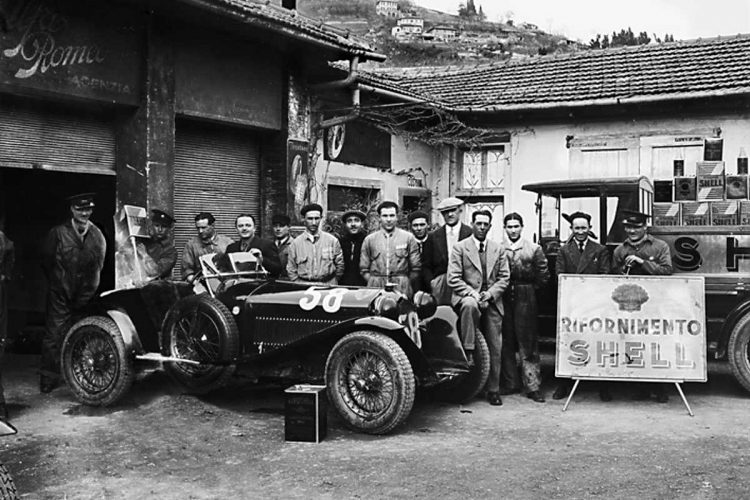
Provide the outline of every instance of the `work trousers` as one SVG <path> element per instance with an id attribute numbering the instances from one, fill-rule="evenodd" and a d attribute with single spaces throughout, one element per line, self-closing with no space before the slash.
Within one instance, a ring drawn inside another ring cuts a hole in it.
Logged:
<path id="1" fill-rule="evenodd" d="M 60 374 L 60 365 L 61 345 L 72 315 L 73 310 L 73 306 L 61 291 L 52 289 L 48 291 L 47 310 L 44 336 L 42 341 L 41 368 L 42 374 L 48 376 L 54 376 Z"/>
<path id="2" fill-rule="evenodd" d="M 465 350 L 475 350 L 476 329 L 479 327 L 484 336 L 488 346 L 490 355 L 490 373 L 486 388 L 487 392 L 498 392 L 500 385 L 503 339 L 502 327 L 503 323 L 503 315 L 494 304 L 489 304 L 484 310 L 480 309 L 479 304 L 473 297 L 463 297 L 457 306 L 459 318 L 462 344 Z"/>
<path id="3" fill-rule="evenodd" d="M 503 341 L 502 352 L 502 385 L 508 389 L 520 389 L 522 382 L 524 389 L 528 392 L 539 390 L 541 382 L 540 361 L 538 342 L 538 308 L 535 290 L 533 284 L 515 284 L 504 294 L 505 315 L 502 332 Z M 519 362 L 521 373 L 519 377 Z"/>

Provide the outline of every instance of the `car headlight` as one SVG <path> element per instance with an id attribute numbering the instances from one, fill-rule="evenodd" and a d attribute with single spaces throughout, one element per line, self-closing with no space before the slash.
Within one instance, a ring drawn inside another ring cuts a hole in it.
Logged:
<path id="1" fill-rule="evenodd" d="M 399 317 L 399 313 L 398 296 L 387 294 L 382 294 L 376 297 L 371 306 L 371 314 L 382 316 L 397 321 Z"/>
<path id="2" fill-rule="evenodd" d="M 413 301 L 419 318 L 423 320 L 433 316 L 436 312 L 437 306 L 435 298 L 431 294 L 421 291 L 417 291 L 414 296 Z"/>

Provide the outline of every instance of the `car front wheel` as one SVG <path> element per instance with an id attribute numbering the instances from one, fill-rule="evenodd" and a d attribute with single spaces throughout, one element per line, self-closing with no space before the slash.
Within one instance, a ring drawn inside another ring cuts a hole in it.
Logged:
<path id="1" fill-rule="evenodd" d="M 750 391 L 750 314 L 747 314 L 738 321 L 731 333 L 728 345 L 728 356 L 733 374 L 739 383 L 748 391 Z"/>
<path id="2" fill-rule="evenodd" d="M 92 316 L 83 319 L 74 324 L 64 339 L 61 351 L 61 365 L 64 378 L 77 399 L 84 404 L 95 406 L 108 406 L 118 401 L 131 388 L 135 375 L 132 358 L 127 350 L 119 328 L 110 318 L 102 316 Z"/>
<path id="3" fill-rule="evenodd" d="M 337 342 L 329 354 L 326 365 L 326 380 L 330 402 L 348 425 L 356 430 L 372 434 L 384 434 L 390 432 L 407 418 L 413 406 L 415 394 L 415 378 L 409 359 L 399 345 L 392 339 L 382 334 L 371 331 L 357 331 L 347 335 Z"/>

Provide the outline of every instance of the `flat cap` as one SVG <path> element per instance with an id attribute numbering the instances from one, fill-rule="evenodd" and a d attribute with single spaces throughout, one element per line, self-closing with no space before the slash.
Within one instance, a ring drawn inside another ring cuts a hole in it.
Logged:
<path id="1" fill-rule="evenodd" d="M 286 226 L 290 225 L 291 221 L 290 217 L 285 214 L 276 214 L 272 216 L 272 225 L 279 225 Z"/>
<path id="2" fill-rule="evenodd" d="M 464 204 L 463 200 L 455 197 L 449 197 L 440 201 L 436 209 L 441 212 L 448 210 L 456 209 Z"/>
<path id="3" fill-rule="evenodd" d="M 366 215 L 363 211 L 354 209 L 353 210 L 349 210 L 344 213 L 341 218 L 341 220 L 345 223 L 348 218 L 353 216 L 358 218 L 362 221 L 365 221 L 367 216 Z"/>
<path id="4" fill-rule="evenodd" d="M 624 225 L 637 226 L 641 226 L 646 224 L 648 218 L 650 218 L 650 215 L 636 211 L 628 210 L 622 210 L 623 217 L 622 222 Z"/>
<path id="5" fill-rule="evenodd" d="M 313 203 L 303 206 L 300 212 L 302 216 L 305 216 L 307 212 L 312 211 L 319 211 L 322 216 L 323 210 L 322 206 L 316 203 Z"/>
<path id="6" fill-rule="evenodd" d="M 151 209 L 151 220 L 152 222 L 170 226 L 174 224 L 175 220 L 171 215 L 164 211 L 159 209 Z"/>
<path id="7" fill-rule="evenodd" d="M 409 223 L 413 222 L 414 220 L 422 218 L 426 220 L 427 221 L 429 221 L 429 217 L 425 212 L 416 210 L 410 213 L 409 214 L 407 218 Z"/>
<path id="8" fill-rule="evenodd" d="M 94 198 L 96 193 L 91 192 L 87 193 L 82 193 L 71 196 L 67 198 L 71 206 L 77 209 L 93 208 L 95 207 Z"/>

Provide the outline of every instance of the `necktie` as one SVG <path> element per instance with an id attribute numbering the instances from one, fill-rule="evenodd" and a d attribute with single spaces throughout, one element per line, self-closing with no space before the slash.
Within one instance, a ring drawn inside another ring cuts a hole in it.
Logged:
<path id="1" fill-rule="evenodd" d="M 583 242 L 578 242 L 578 245 L 580 253 L 582 254 L 584 250 L 584 247 L 585 243 Z"/>
<path id="2" fill-rule="evenodd" d="M 488 278 L 487 273 L 487 264 L 486 259 L 485 246 L 484 242 L 479 242 L 479 254 L 481 266 L 482 276 L 482 286 L 481 291 L 487 290 L 487 282 Z"/>
<path id="3" fill-rule="evenodd" d="M 479 252 L 482 253 L 484 252 L 484 243 L 482 242 L 480 242 L 479 247 Z"/>

